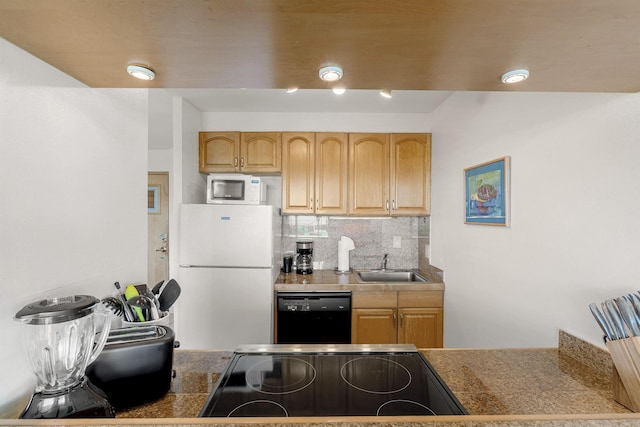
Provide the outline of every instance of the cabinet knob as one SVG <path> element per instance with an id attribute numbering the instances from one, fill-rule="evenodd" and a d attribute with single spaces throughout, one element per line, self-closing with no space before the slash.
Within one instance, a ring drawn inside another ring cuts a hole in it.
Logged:
<path id="1" fill-rule="evenodd" d="M 241 157 L 240 160 L 240 167 L 243 168 L 244 168 L 244 157 Z"/>
<path id="2" fill-rule="evenodd" d="M 392 202 L 392 210 L 395 211 L 396 209 L 396 204 L 394 199 Z"/>
<path id="3" fill-rule="evenodd" d="M 389 211 L 389 202 L 390 201 L 386 200 L 385 211 Z"/>
<path id="4" fill-rule="evenodd" d="M 238 166 L 238 157 L 234 157 L 234 168 L 236 168 L 237 170 Z"/>

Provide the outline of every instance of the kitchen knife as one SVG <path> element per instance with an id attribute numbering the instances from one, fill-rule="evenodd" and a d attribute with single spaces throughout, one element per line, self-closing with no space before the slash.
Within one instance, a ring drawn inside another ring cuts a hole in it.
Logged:
<path id="1" fill-rule="evenodd" d="M 605 318 L 606 322 L 609 326 L 612 333 L 612 340 L 616 340 L 622 338 L 619 334 L 618 330 L 615 326 L 614 322 L 609 312 L 606 307 L 605 303 L 602 303 L 601 305 L 603 317 Z"/>
<path id="2" fill-rule="evenodd" d="M 614 338 L 613 332 L 612 332 L 610 327 L 602 313 L 600 311 L 595 303 L 590 303 L 589 307 L 592 313 L 598 324 L 604 333 L 607 340 L 613 340 Z"/>
<path id="3" fill-rule="evenodd" d="M 604 303 L 612 321 L 612 326 L 616 331 L 619 338 L 629 338 L 625 328 L 624 323 L 620 314 L 613 300 L 606 300 Z"/>
<path id="4" fill-rule="evenodd" d="M 640 336 L 640 326 L 635 312 L 633 306 L 630 301 L 629 301 L 623 297 L 619 297 L 615 299 L 615 303 L 617 307 L 622 318 L 626 324 L 629 330 L 633 336 Z"/>
<path id="5" fill-rule="evenodd" d="M 630 293 L 627 297 L 632 303 L 633 306 L 636 314 L 636 317 L 640 324 L 640 296 L 637 294 Z"/>

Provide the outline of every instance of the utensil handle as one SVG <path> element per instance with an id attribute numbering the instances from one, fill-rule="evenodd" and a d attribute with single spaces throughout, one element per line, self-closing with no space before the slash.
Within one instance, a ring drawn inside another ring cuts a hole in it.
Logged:
<path id="1" fill-rule="evenodd" d="M 640 329 L 634 309 L 630 301 L 622 297 L 614 299 L 616 304 L 624 321 L 627 325 L 632 334 L 632 335 L 636 336 L 640 335 Z"/>
<path id="2" fill-rule="evenodd" d="M 118 297 L 122 303 L 123 307 L 125 320 L 129 321 L 130 322 L 134 322 L 136 318 L 131 307 L 127 304 L 127 300 L 125 296 L 121 291 L 121 288 L 119 282 L 115 282 L 114 285 L 118 293 Z"/>
<path id="3" fill-rule="evenodd" d="M 606 300 L 605 303 L 607 310 L 608 310 L 614 325 L 614 326 L 618 331 L 619 338 L 629 338 L 625 328 L 624 323 L 620 314 L 613 300 Z"/>
<path id="4" fill-rule="evenodd" d="M 589 307 L 592 313 L 598 324 L 604 333 L 606 338 L 610 340 L 614 339 L 613 334 L 603 315 L 600 311 L 595 303 L 590 303 Z"/>
<path id="5" fill-rule="evenodd" d="M 602 314 L 610 328 L 612 335 L 612 340 L 617 340 L 623 337 L 619 335 L 618 329 L 615 326 L 614 322 L 608 310 L 607 309 L 605 304 L 603 302 L 602 307 Z"/>

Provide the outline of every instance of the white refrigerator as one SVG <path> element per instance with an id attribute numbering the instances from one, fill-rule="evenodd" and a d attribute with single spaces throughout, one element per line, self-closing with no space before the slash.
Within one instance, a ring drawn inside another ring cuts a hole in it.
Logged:
<path id="1" fill-rule="evenodd" d="M 183 349 L 232 350 L 242 344 L 268 344 L 273 342 L 273 284 L 279 274 L 281 219 L 278 209 L 268 205 L 234 205 L 182 204 L 180 214 L 179 261 L 180 266 L 179 281 L 182 292 L 176 303 L 175 318 L 176 339 Z"/>

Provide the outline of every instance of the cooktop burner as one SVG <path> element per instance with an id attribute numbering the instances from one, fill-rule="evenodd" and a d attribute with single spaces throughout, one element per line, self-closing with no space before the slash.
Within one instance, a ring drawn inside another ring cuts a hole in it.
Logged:
<path id="1" fill-rule="evenodd" d="M 269 346 L 248 346 L 237 349 L 199 415 L 203 417 L 371 416 L 424 415 L 459 415 L 467 413 L 460 403 L 417 349 L 411 345 L 381 346 L 336 345 L 329 346 L 307 345 L 273 345 Z"/>
<path id="2" fill-rule="evenodd" d="M 347 360 L 342 366 L 340 370 L 341 376 L 345 383 L 354 388 L 367 393 L 386 394 L 394 393 L 402 391 L 410 385 L 412 379 L 410 371 L 400 363 L 387 357 L 365 356 Z"/>
<path id="3" fill-rule="evenodd" d="M 256 361 L 247 371 L 245 375 L 246 385 L 255 391 L 267 394 L 284 394 L 297 392 L 312 384 L 316 377 L 316 371 L 312 364 L 300 358 L 280 355 L 273 355 L 269 356 L 257 356 L 250 358 L 245 358 L 244 362 L 251 361 Z"/>

